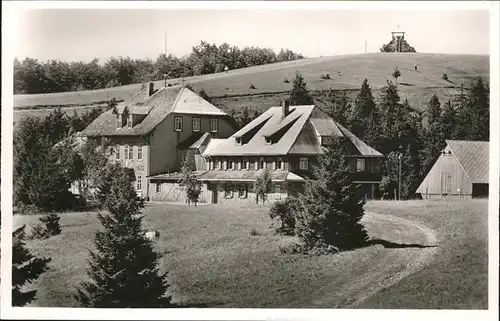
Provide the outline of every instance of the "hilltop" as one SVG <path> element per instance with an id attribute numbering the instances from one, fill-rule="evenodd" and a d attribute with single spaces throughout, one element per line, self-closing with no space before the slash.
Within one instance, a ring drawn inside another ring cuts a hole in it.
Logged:
<path id="1" fill-rule="evenodd" d="M 189 84 L 197 91 L 203 88 L 215 103 L 225 108 L 231 107 L 236 108 L 244 105 L 259 109 L 264 109 L 279 102 L 291 88 L 291 83 L 287 83 L 284 79 L 292 80 L 296 71 L 301 72 L 308 84 L 309 90 L 314 91 L 325 89 L 346 90 L 352 93 L 360 87 L 363 79 L 367 78 L 377 98 L 379 89 L 386 85 L 387 80 L 393 80 L 391 75 L 396 67 L 402 72 L 398 82 L 401 99 L 407 98 L 413 107 L 420 110 L 424 109 L 429 98 L 435 93 L 442 102 L 452 99 L 458 92 L 461 84 L 467 87 L 474 78 L 480 77 L 489 84 L 489 56 L 471 55 L 404 53 L 374 53 L 372 54 L 347 55 L 304 59 L 238 69 L 220 73 L 184 78 L 184 82 Z M 14 108 L 19 109 L 61 106 L 87 106 L 101 103 L 114 97 L 118 100 L 126 99 L 134 95 L 143 83 L 96 90 L 47 94 L 21 95 L 14 95 Z M 173 85 L 181 83 L 181 79 L 169 79 L 166 83 Z M 155 81 L 155 87 L 164 86 L 164 81 Z M 320 75 L 328 73 L 331 79 L 321 79 Z M 447 74 L 448 80 L 441 79 L 443 74 Z M 419 71 L 413 70 L 416 64 Z"/>

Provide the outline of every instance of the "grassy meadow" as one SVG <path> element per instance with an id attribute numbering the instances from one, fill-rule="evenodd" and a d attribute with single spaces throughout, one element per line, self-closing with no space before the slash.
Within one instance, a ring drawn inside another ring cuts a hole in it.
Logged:
<path id="1" fill-rule="evenodd" d="M 487 83 L 489 79 L 489 56 L 441 54 L 387 53 L 371 53 L 373 54 L 346 55 L 312 58 L 244 68 L 221 73 L 190 77 L 186 77 L 184 81 L 191 84 L 197 92 L 203 87 L 210 97 L 232 100 L 231 96 L 245 96 L 277 93 L 291 90 L 291 82 L 297 70 L 303 75 L 308 84 L 308 88 L 312 91 L 331 88 L 336 89 L 359 89 L 364 78 L 368 79 L 373 89 L 379 89 L 386 85 L 386 80 L 391 80 L 393 71 L 397 66 L 401 72 L 401 76 L 398 80 L 401 97 L 407 98 L 414 108 L 423 109 L 434 92 L 444 101 L 456 94 L 457 90 L 461 83 L 468 84 L 474 77 L 482 77 Z M 110 99 L 114 97 L 119 100 L 131 98 L 143 84 L 132 84 L 117 87 L 87 91 L 14 96 L 14 108 L 38 106 L 89 104 Z M 169 79 L 168 83 L 173 84 L 180 83 L 181 79 Z M 330 79 L 320 79 L 321 74 L 330 74 Z M 164 85 L 164 81 L 156 81 L 155 86 L 160 87 Z M 445 72 L 448 76 L 448 81 L 441 78 Z M 418 71 L 413 70 L 416 63 Z M 250 89 L 251 83 L 256 89 Z M 284 83 L 287 78 L 290 83 Z"/>
<path id="2" fill-rule="evenodd" d="M 370 246 L 334 255 L 313 256 L 280 254 L 279 247 L 294 241 L 293 237 L 276 236 L 265 205 L 242 207 L 218 205 L 203 205 L 195 208 L 181 205 L 148 204 L 144 211 L 144 228 L 160 230 L 160 237 L 156 244 L 157 250 L 164 254 L 161 264 L 161 271 L 168 271 L 174 301 L 189 307 L 290 308 L 294 307 L 315 308 L 375 308 L 379 307 L 408 308 L 487 308 L 487 201 L 436 201 L 393 202 L 381 201 L 367 202 L 367 213 L 363 220 L 371 238 L 379 241 Z M 39 289 L 34 306 L 70 307 L 78 305 L 72 296 L 78 283 L 87 279 L 85 272 L 88 249 L 92 249 L 94 232 L 101 227 L 95 213 L 65 213 L 61 215 L 62 234 L 49 239 L 28 241 L 28 245 L 36 254 L 52 257 L 51 270 L 43 274 L 33 286 Z M 39 215 L 14 215 L 15 226 L 26 224 L 31 227 L 38 222 Z"/>

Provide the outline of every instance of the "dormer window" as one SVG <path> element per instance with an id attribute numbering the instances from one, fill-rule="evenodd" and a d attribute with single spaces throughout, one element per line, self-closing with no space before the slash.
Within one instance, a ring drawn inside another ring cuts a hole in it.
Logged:
<path id="1" fill-rule="evenodd" d="M 237 145 L 242 145 L 242 138 L 240 137 L 236 137 L 235 140 Z"/>
<path id="2" fill-rule="evenodd" d="M 272 143 L 271 137 L 266 136 L 265 139 L 265 141 L 267 145 L 271 145 Z"/>
<path id="3" fill-rule="evenodd" d="M 321 136 L 321 145 L 324 146 L 330 146 L 332 143 L 332 137 L 330 136 Z"/>
<path id="4" fill-rule="evenodd" d="M 122 114 L 117 114 L 116 125 L 117 128 L 121 128 L 122 126 Z"/>
<path id="5" fill-rule="evenodd" d="M 133 115 L 131 114 L 129 114 L 127 118 L 127 127 L 132 128 L 133 126 Z"/>

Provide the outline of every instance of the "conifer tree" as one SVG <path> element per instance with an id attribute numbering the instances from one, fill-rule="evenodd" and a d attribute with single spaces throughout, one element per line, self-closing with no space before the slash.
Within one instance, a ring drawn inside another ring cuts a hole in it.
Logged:
<path id="1" fill-rule="evenodd" d="M 401 112 L 400 95 L 399 97 L 397 86 L 390 81 L 388 81 L 386 86 L 382 92 L 380 106 L 381 117 L 380 128 L 380 133 L 381 139 L 379 145 L 374 146 L 382 153 L 385 154 L 397 149 L 400 144 L 401 129 L 403 124 L 401 122 Z"/>
<path id="2" fill-rule="evenodd" d="M 376 105 L 367 79 L 364 79 L 360 91 L 357 96 L 350 118 L 351 130 L 355 135 L 370 145 L 378 139 L 378 114 Z"/>
<path id="3" fill-rule="evenodd" d="M 340 98 L 335 97 L 331 103 L 330 112 L 331 117 L 336 121 L 343 125 L 343 126 L 350 127 L 349 118 L 351 107 L 349 103 L 348 98 L 344 90 L 341 94 Z"/>
<path id="4" fill-rule="evenodd" d="M 23 306 L 35 300 L 36 296 L 37 290 L 32 290 L 24 292 L 21 290 L 25 285 L 30 284 L 38 278 L 43 273 L 48 270 L 48 263 L 52 260 L 49 258 L 39 258 L 32 254 L 25 246 L 25 226 L 22 226 L 14 231 L 12 237 L 12 306 Z"/>
<path id="5" fill-rule="evenodd" d="M 442 114 L 440 101 L 436 95 L 433 95 L 430 99 L 427 106 L 427 126 L 423 130 L 423 146 L 421 154 L 422 154 L 422 165 L 424 172 L 430 166 L 432 162 L 439 153 L 444 146 L 445 142 L 445 138 L 442 131 L 441 122 L 441 114 Z"/>
<path id="6" fill-rule="evenodd" d="M 457 121 L 456 117 L 456 113 L 454 108 L 452 105 L 451 101 L 448 101 L 445 105 L 442 114 L 440 118 L 440 122 L 441 130 L 443 136 L 445 140 L 448 139 L 454 139 L 454 133 Z"/>
<path id="7" fill-rule="evenodd" d="M 470 91 L 467 95 L 463 93 L 460 94 L 458 99 L 457 118 L 457 125 L 455 135 L 457 139 L 470 140 L 489 140 L 489 91 L 484 84 L 484 82 L 479 78 L 474 82 Z"/>
<path id="8" fill-rule="evenodd" d="M 401 76 L 401 72 L 399 70 L 397 66 L 392 74 L 392 77 L 395 78 L 397 84 L 397 79 Z"/>
<path id="9" fill-rule="evenodd" d="M 334 252 L 340 250 L 348 250 L 364 245 L 368 237 L 366 231 L 360 221 L 364 214 L 364 199 L 358 185 L 353 183 L 352 175 L 349 170 L 347 160 L 344 156 L 346 153 L 342 138 L 335 138 L 331 147 L 326 153 L 319 158 L 318 166 L 313 169 L 314 178 L 306 181 L 305 192 L 300 196 L 303 212 L 297 217 L 297 234 L 303 242 L 306 249 Z"/>
<path id="10" fill-rule="evenodd" d="M 469 139 L 472 140 L 476 140 L 489 141 L 489 91 L 484 84 L 483 80 L 479 77 L 474 83 L 471 89 L 469 103 L 471 111 L 470 113 L 472 117 L 470 120 L 471 127 Z"/>
<path id="11" fill-rule="evenodd" d="M 165 307 L 171 306 L 170 297 L 164 296 L 168 286 L 165 273 L 160 275 L 158 266 L 160 255 L 154 251 L 151 241 L 145 237 L 145 232 L 142 228 L 142 217 L 140 213 L 144 205 L 143 200 L 138 197 L 132 185 L 133 181 L 132 174 L 126 169 L 116 164 L 108 165 L 105 177 L 105 186 L 102 186 L 103 202 L 105 208 L 110 214 L 99 214 L 98 218 L 104 229 L 96 233 L 94 242 L 96 251 L 90 251 L 87 272 L 90 281 L 81 283 L 77 290 L 75 297 L 84 307 L 106 308 L 124 308 L 129 307 L 142 308 Z"/>
<path id="12" fill-rule="evenodd" d="M 293 86 L 290 93 L 289 103 L 291 106 L 302 105 L 310 105 L 314 103 L 312 98 L 308 92 L 307 88 L 307 84 L 304 79 L 300 73 L 297 72 L 293 81 Z"/>

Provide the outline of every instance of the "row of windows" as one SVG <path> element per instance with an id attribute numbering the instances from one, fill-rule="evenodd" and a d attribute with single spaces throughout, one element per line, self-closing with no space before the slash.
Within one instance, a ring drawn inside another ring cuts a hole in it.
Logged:
<path id="1" fill-rule="evenodd" d="M 224 187 L 224 197 L 227 198 L 232 198 L 235 196 L 235 192 L 236 192 L 238 197 L 241 198 L 247 198 L 248 196 L 248 189 L 249 185 L 247 184 L 225 184 Z M 280 183 L 273 183 L 271 193 L 275 193 L 278 194 L 282 193 L 282 187 Z"/>
<path id="2" fill-rule="evenodd" d="M 233 198 L 235 193 L 234 194 L 235 189 L 237 192 L 237 196 L 240 198 L 247 198 L 248 196 L 248 185 L 246 184 L 232 185 L 234 184 L 225 184 L 224 187 L 224 194 L 225 198 Z"/>
<path id="3" fill-rule="evenodd" d="M 130 145 L 124 145 L 124 151 L 123 155 L 124 159 L 128 159 L 133 160 L 134 158 L 134 147 L 136 146 Z M 136 150 L 137 160 L 142 160 L 143 158 L 143 149 L 141 145 L 138 145 Z M 122 156 L 121 151 L 121 145 L 116 145 L 115 152 L 115 156 L 118 161 Z"/>
<path id="4" fill-rule="evenodd" d="M 209 170 L 250 170 L 250 160 L 234 161 L 231 160 L 227 161 L 214 160 L 209 162 Z M 273 170 L 281 170 L 285 169 L 285 162 L 280 159 L 278 159 L 273 162 Z M 261 158 L 260 160 L 256 160 L 254 166 L 256 170 L 263 169 L 267 167 L 267 163 L 265 159 Z M 309 166 L 308 162 L 308 158 L 300 158 L 299 167 L 300 170 L 308 170 Z"/>
<path id="5" fill-rule="evenodd" d="M 181 116 L 175 116 L 174 121 L 174 130 L 178 132 L 184 131 L 183 130 L 183 117 Z M 193 117 L 192 120 L 192 128 L 193 132 L 197 132 L 201 131 L 201 118 L 199 117 Z M 210 121 L 210 132 L 218 132 L 218 119 L 216 118 L 211 118 Z"/>

